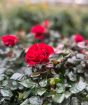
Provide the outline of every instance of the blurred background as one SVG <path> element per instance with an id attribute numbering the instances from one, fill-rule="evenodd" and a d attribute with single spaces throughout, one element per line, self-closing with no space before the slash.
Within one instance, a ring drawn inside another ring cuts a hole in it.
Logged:
<path id="1" fill-rule="evenodd" d="M 20 29 L 23 32 L 28 33 L 30 29 L 33 25 L 38 24 L 47 19 L 53 23 L 51 28 L 56 31 L 57 31 L 62 35 L 66 36 L 67 35 L 73 35 L 74 33 L 78 33 L 82 34 L 86 38 L 88 38 L 88 0 L 0 0 L 0 35 L 2 35 L 8 33 L 15 33 L 19 31 Z"/>

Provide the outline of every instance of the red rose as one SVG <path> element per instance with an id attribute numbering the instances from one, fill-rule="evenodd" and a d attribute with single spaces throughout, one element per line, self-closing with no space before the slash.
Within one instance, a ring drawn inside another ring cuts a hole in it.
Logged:
<path id="1" fill-rule="evenodd" d="M 17 37 L 13 35 L 4 35 L 6 36 L 2 36 L 1 39 L 4 45 L 7 46 L 14 46 L 18 41 Z"/>
<path id="2" fill-rule="evenodd" d="M 36 39 L 40 39 L 38 40 L 44 39 L 45 30 L 47 30 L 41 25 L 36 25 L 32 27 L 31 32 L 32 33 L 34 34 L 35 38 Z"/>
<path id="3" fill-rule="evenodd" d="M 35 44 L 30 47 L 27 52 L 25 56 L 25 61 L 29 64 L 27 65 L 33 66 L 39 64 L 43 64 L 48 62 L 50 60 L 48 58 L 50 54 L 54 53 L 54 51 L 52 47 L 46 44 L 42 43 L 38 44 Z"/>
<path id="4" fill-rule="evenodd" d="M 75 34 L 73 37 L 73 39 L 76 43 L 84 41 L 84 37 L 79 34 Z"/>

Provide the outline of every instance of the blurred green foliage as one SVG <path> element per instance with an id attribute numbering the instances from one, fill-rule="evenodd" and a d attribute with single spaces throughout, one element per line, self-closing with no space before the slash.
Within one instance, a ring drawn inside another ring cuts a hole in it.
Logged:
<path id="1" fill-rule="evenodd" d="M 43 20 L 48 19 L 52 21 L 53 23 L 52 27 L 51 28 L 51 29 L 59 31 L 61 34 L 62 35 L 68 35 L 68 36 L 73 34 L 75 33 L 79 33 L 83 35 L 87 38 L 88 38 L 88 34 L 87 36 L 88 30 L 88 15 L 87 13 L 79 12 L 80 11 L 72 13 L 71 11 L 61 11 L 55 12 L 57 11 L 53 12 L 55 11 L 49 12 L 51 11 L 46 12 L 37 9 L 36 11 L 30 11 L 24 8 L 20 7 L 19 8 L 15 8 L 11 10 L 11 11 L 6 14 L 4 14 L 0 12 L 0 35 L 2 35 L 8 33 L 13 33 L 21 29 L 25 30 L 28 33 L 30 30 L 31 26 L 35 25 L 36 24 L 41 23 Z"/>

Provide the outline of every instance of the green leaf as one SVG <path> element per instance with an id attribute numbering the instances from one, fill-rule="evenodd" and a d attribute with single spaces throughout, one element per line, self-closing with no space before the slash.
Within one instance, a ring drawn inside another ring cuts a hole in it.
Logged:
<path id="1" fill-rule="evenodd" d="M 11 81 L 11 83 L 9 83 L 11 90 L 16 90 L 17 89 L 19 85 L 18 85 L 17 81 Z"/>
<path id="2" fill-rule="evenodd" d="M 25 80 L 22 81 L 18 83 L 20 83 L 20 84 L 27 88 L 30 88 L 33 87 L 31 88 L 38 87 L 38 84 L 34 83 L 36 82 L 33 82 L 29 79 Z"/>
<path id="3" fill-rule="evenodd" d="M 23 93 L 19 93 L 21 92 L 17 93 L 19 94 L 19 99 L 23 99 Z"/>
<path id="4" fill-rule="evenodd" d="M 88 93 L 88 83 L 86 86 L 86 90 Z"/>
<path id="5" fill-rule="evenodd" d="M 2 74 L 0 76 L 0 81 L 4 80 L 5 76 L 6 75 Z"/>
<path id="6" fill-rule="evenodd" d="M 26 75 L 30 76 L 32 73 L 32 69 L 33 68 L 29 67 L 27 68 L 26 68 L 24 72 L 25 72 Z"/>
<path id="7" fill-rule="evenodd" d="M 47 80 L 46 79 L 41 81 L 40 80 L 39 85 L 42 87 L 46 87 L 47 85 Z"/>
<path id="8" fill-rule="evenodd" d="M 85 89 L 87 84 L 86 83 L 83 79 L 83 78 L 80 77 L 80 78 L 79 82 L 74 85 L 70 88 L 71 93 L 78 93 L 84 90 Z"/>
<path id="9" fill-rule="evenodd" d="M 41 96 L 46 92 L 46 89 L 42 88 L 40 88 L 39 90 L 38 88 L 37 94 Z"/>
<path id="10" fill-rule="evenodd" d="M 52 78 L 50 80 L 50 85 L 55 85 L 56 83 L 55 84 L 55 80 L 56 79 Z"/>
<path id="11" fill-rule="evenodd" d="M 53 85 L 57 84 L 59 81 L 60 83 L 60 81 L 59 77 L 54 77 L 56 78 L 50 78 L 50 84 Z"/>
<path id="12" fill-rule="evenodd" d="M 56 88 L 56 92 L 59 93 L 63 93 L 65 90 L 63 85 L 62 87 Z"/>
<path id="13" fill-rule="evenodd" d="M 2 86 L 6 87 L 4 86 L 8 87 L 8 83 L 9 81 L 8 80 L 4 80 L 2 83 Z"/>
<path id="14" fill-rule="evenodd" d="M 25 99 L 29 96 L 30 92 L 30 89 L 29 91 L 25 91 L 23 94 L 23 99 Z"/>
<path id="15" fill-rule="evenodd" d="M 27 99 L 22 103 L 19 105 L 30 105 L 28 104 L 29 100 L 29 99 Z"/>
<path id="16" fill-rule="evenodd" d="M 62 103 L 65 97 L 65 95 L 63 94 L 55 94 L 57 95 L 53 95 L 52 98 L 54 102 L 58 103 Z"/>
<path id="17" fill-rule="evenodd" d="M 1 93 L 3 97 L 12 97 L 12 92 L 10 90 L 2 89 L 1 88 Z"/>
<path id="18" fill-rule="evenodd" d="M 25 75 L 18 73 L 14 73 L 11 77 L 10 79 L 17 80 L 23 79 L 21 78 Z"/>
<path id="19" fill-rule="evenodd" d="M 68 99 L 71 95 L 73 93 L 66 91 L 68 92 L 63 93 L 65 94 L 65 98 Z"/>
<path id="20" fill-rule="evenodd" d="M 6 68 L 0 68 L 0 74 L 4 74 L 4 73 L 6 70 Z"/>
<path id="21" fill-rule="evenodd" d="M 75 75 L 72 71 L 67 74 L 68 78 L 72 81 L 76 81 L 77 80 L 76 75 L 76 73 Z"/>
<path id="22" fill-rule="evenodd" d="M 43 100 L 36 96 L 37 97 L 33 97 L 29 98 L 29 100 L 30 104 L 35 105 L 42 105 Z"/>

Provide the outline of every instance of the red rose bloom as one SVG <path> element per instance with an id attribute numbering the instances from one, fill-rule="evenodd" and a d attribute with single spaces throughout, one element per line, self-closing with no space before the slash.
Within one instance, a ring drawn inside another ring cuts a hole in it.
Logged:
<path id="1" fill-rule="evenodd" d="M 6 36 L 2 36 L 1 39 L 4 45 L 7 46 L 14 46 L 18 41 L 17 37 L 13 35 L 4 35 Z"/>
<path id="2" fill-rule="evenodd" d="M 49 58 L 49 55 L 54 53 L 54 51 L 52 47 L 47 45 L 48 44 L 41 43 L 39 44 L 35 44 L 30 47 L 27 52 L 25 56 L 25 61 L 29 64 L 27 65 L 34 66 L 38 64 L 43 64 L 48 62 L 49 61 L 48 56 Z"/>
<path id="3" fill-rule="evenodd" d="M 73 37 L 73 39 L 76 43 L 84 41 L 84 37 L 79 34 L 75 34 Z"/>
<path id="4" fill-rule="evenodd" d="M 44 39 L 45 29 L 42 25 L 36 25 L 32 27 L 31 32 L 32 33 L 34 34 L 35 38 L 36 39 L 40 39 L 38 40 Z"/>

